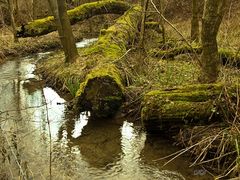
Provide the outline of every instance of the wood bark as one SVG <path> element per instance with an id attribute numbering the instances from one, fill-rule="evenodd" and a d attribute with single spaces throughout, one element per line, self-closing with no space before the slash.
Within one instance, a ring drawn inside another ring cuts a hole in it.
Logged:
<path id="1" fill-rule="evenodd" d="M 202 83 L 212 83 L 216 81 L 218 77 L 219 72 L 220 60 L 218 54 L 218 52 L 217 39 L 216 39 L 218 32 L 224 13 L 224 9 L 226 5 L 226 0 L 205 0 L 204 10 L 203 14 L 202 23 L 202 27 L 201 38 L 203 51 L 201 57 L 201 69 L 202 67 L 200 78 L 199 76 L 199 81 Z"/>
<path id="2" fill-rule="evenodd" d="M 160 16 L 157 12 L 156 19 L 158 23 L 159 21 L 159 27 L 158 27 L 162 34 L 162 43 L 164 44 L 166 41 L 165 34 L 165 30 L 164 21 L 162 17 L 163 16 Z M 163 1 L 161 0 L 155 0 L 154 3 L 155 4 L 157 9 L 158 9 L 161 14 L 163 14 Z"/>
<path id="3" fill-rule="evenodd" d="M 146 12 L 148 8 L 148 4 L 149 0 L 142 0 L 141 5 L 142 3 L 142 12 L 141 23 L 140 32 L 139 45 L 139 49 L 144 49 L 144 41 L 145 29 L 146 13 Z"/>
<path id="4" fill-rule="evenodd" d="M 58 25 L 60 30 L 59 34 L 61 42 L 61 43 L 63 46 L 63 48 L 65 56 L 65 62 L 68 63 L 73 63 L 79 55 L 78 54 L 77 49 L 75 43 L 74 37 L 72 31 L 71 26 L 67 13 L 66 3 L 65 0 L 57 0 L 58 8 L 58 16 L 59 20 L 60 24 Z"/>
<path id="5" fill-rule="evenodd" d="M 206 124 L 216 120 L 220 122 L 226 112 L 226 103 L 223 97 L 226 91 L 227 95 L 232 98 L 236 97 L 237 86 L 232 86 L 227 88 L 220 84 L 195 84 L 197 85 L 192 85 L 176 88 L 151 91 L 145 95 L 142 104 L 141 117 L 142 121 L 147 129 L 152 130 L 161 130 L 174 126 L 180 126 L 188 124 Z"/>
<path id="6" fill-rule="evenodd" d="M 199 42 L 200 38 L 200 0 L 192 0 L 192 11 L 191 28 L 191 40 L 194 41 Z"/>
<path id="7" fill-rule="evenodd" d="M 72 25 L 78 22 L 92 17 L 97 15 L 108 14 L 122 14 L 126 11 L 131 7 L 131 5 L 125 2 L 119 1 L 105 0 L 107 1 L 101 1 L 89 3 L 84 4 L 80 6 L 68 11 L 68 15 L 70 20 L 70 22 Z M 22 26 L 18 31 L 18 36 L 21 37 L 31 37 L 43 35 L 47 34 L 56 30 L 57 30 L 57 28 L 54 22 L 54 18 L 50 15 L 49 17 L 41 19 L 36 20 L 28 23 L 28 24 Z"/>

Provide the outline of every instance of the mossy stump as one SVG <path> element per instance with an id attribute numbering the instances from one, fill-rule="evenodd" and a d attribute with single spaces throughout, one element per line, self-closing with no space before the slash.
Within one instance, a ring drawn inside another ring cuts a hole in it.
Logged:
<path id="1" fill-rule="evenodd" d="M 147 130 L 151 131 L 160 130 L 164 130 L 169 127 L 186 125 L 207 124 L 216 120 L 220 121 L 224 117 L 223 114 L 227 114 L 223 111 L 226 109 L 223 97 L 222 97 L 226 90 L 224 86 L 220 84 L 200 84 L 198 85 L 191 85 L 172 89 L 158 90 L 148 92 L 144 97 L 142 104 L 141 114 L 141 118 L 143 123 Z M 229 93 L 230 97 L 236 97 L 236 88 L 237 87 L 233 86 L 227 89 L 227 93 Z"/>

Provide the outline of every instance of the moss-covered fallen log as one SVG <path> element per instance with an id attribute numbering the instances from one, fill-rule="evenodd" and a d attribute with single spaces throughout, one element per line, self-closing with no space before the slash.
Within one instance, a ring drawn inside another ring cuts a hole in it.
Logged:
<path id="1" fill-rule="evenodd" d="M 181 47 L 177 47 L 166 50 L 154 49 L 150 52 L 153 57 L 155 57 L 165 59 L 174 59 L 175 56 L 183 54 L 191 53 L 201 54 L 202 52 L 202 48 L 199 46 L 191 46 L 193 47 L 185 46 L 179 46 Z M 223 48 L 220 48 L 219 51 L 219 55 L 221 60 L 223 64 L 228 64 L 232 66 L 239 67 L 240 67 L 240 52 L 235 52 L 235 51 Z"/>
<path id="2" fill-rule="evenodd" d="M 226 103 L 223 98 L 226 91 L 229 97 L 234 98 L 237 94 L 237 90 L 234 86 L 227 88 L 227 91 L 224 86 L 220 84 L 200 84 L 198 85 L 194 85 L 177 88 L 173 89 L 159 90 L 152 91 L 146 94 L 142 103 L 141 117 L 143 122 L 147 129 L 153 130 L 157 129 L 157 130 L 176 125 L 193 124 L 205 124 L 211 121 L 216 120 L 220 120 L 224 117 L 223 114 L 227 114 L 225 113 L 226 107 L 225 108 Z"/>
<path id="3" fill-rule="evenodd" d="M 71 10 L 67 11 L 71 24 L 74 24 L 78 22 L 92 17 L 97 15 L 108 14 L 122 14 L 126 11 L 132 6 L 126 2 L 120 1 L 110 0 L 106 0 L 104 1 L 100 1 L 89 3 L 84 4 L 77 7 Z M 31 37 L 43 35 L 47 34 L 56 30 L 57 29 L 54 20 L 53 16 L 50 16 L 45 18 L 32 21 L 18 29 L 17 36 L 20 37 Z"/>
<path id="4" fill-rule="evenodd" d="M 81 52 L 82 56 L 74 63 L 67 66 L 64 65 L 63 61 L 59 61 L 58 57 L 54 57 L 51 61 L 42 62 L 40 66 L 40 71 L 48 82 L 63 85 L 65 89 L 69 90 L 76 99 L 76 107 L 82 111 L 91 111 L 95 116 L 102 117 L 110 116 L 116 113 L 116 112 L 121 105 L 123 101 L 124 78 L 120 70 L 116 64 L 123 59 L 122 56 L 127 50 L 128 44 L 132 44 L 137 34 L 137 29 L 141 15 L 141 6 L 136 5 L 124 13 L 124 15 L 117 19 L 116 23 L 110 27 L 102 34 L 100 36 L 97 42 L 91 46 L 82 50 Z M 51 81 L 56 80 L 55 83 Z"/>

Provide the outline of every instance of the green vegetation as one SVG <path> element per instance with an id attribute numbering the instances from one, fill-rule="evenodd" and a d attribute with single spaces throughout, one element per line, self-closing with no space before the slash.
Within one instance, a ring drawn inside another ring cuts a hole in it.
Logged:
<path id="1" fill-rule="evenodd" d="M 104 118 L 115 115 L 122 105 L 127 115 L 131 115 L 142 121 L 147 130 L 165 131 L 173 127 L 181 128 L 177 141 L 188 150 L 196 155 L 196 161 L 192 164 L 206 164 L 219 174 L 228 175 L 232 171 L 234 177 L 239 174 L 239 87 L 240 72 L 239 33 L 238 21 L 231 21 L 231 11 L 220 29 L 218 39 L 218 54 L 222 62 L 220 75 L 214 84 L 199 84 L 199 77 L 203 69 L 200 55 L 203 51 L 201 44 L 194 42 L 189 43 L 190 39 L 188 30 L 190 22 L 183 20 L 179 22 L 176 18 L 173 23 L 179 33 L 170 25 L 166 25 L 166 44 L 162 37 L 158 22 L 145 22 L 147 28 L 144 43 L 145 52 L 136 48 L 139 34 L 138 30 L 142 8 L 137 5 L 131 5 L 125 2 L 106 0 L 82 5 L 68 12 L 72 24 L 99 14 L 115 13 L 123 15 L 116 20 L 113 25 L 100 31 L 100 35 L 97 42 L 89 47 L 78 50 L 81 56 L 73 63 L 65 64 L 63 52 L 59 52 L 38 64 L 38 70 L 48 84 L 58 89 L 71 94 L 75 100 L 75 106 L 81 111 L 91 111 L 93 116 Z M 47 49 L 53 46 L 60 46 L 54 33 L 44 37 L 46 44 L 35 42 L 39 40 L 30 38 L 17 44 L 9 46 L 2 42 L 0 58 L 23 51 L 30 52 L 38 52 L 39 48 Z M 48 33 L 56 29 L 51 16 L 43 19 L 33 21 L 23 27 L 19 32 L 19 36 L 36 36 Z M 26 44 L 31 44 L 28 50 Z M 218 61 L 217 55 L 213 57 Z M 233 28 L 235 32 L 230 32 Z"/>

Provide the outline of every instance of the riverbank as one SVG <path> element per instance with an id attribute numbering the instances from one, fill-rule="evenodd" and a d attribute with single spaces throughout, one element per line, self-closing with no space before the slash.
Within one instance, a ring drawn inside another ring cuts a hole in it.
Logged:
<path id="1" fill-rule="evenodd" d="M 189 156 L 182 156 L 162 168 L 167 159 L 156 161 L 159 157 L 164 157 L 179 150 L 179 148 L 172 145 L 172 141 L 168 141 L 160 135 L 151 136 L 142 127 L 140 121 L 132 123 L 136 119 L 129 119 L 122 117 L 107 119 L 93 119 L 88 111 L 78 114 L 68 108 L 68 103 L 65 97 L 57 94 L 54 90 L 47 86 L 42 86 L 42 81 L 38 82 L 39 77 L 33 73 L 37 62 L 41 59 L 51 59 L 51 53 L 41 53 L 30 56 L 19 58 L 15 58 L 0 66 L 0 91 L 3 96 L 0 96 L 0 149 L 3 151 L 0 154 L 0 179 L 17 179 L 20 177 L 23 179 L 46 179 L 50 177 L 49 169 L 51 169 L 51 175 L 53 179 L 105 179 L 109 180 L 116 179 L 174 179 L 178 180 L 187 178 L 200 180 L 212 178 L 203 168 L 198 166 L 189 168 Z M 81 47 L 87 44 L 91 40 L 85 40 L 78 43 Z M 63 58 L 63 54 L 60 53 L 59 57 Z"/>
<path id="2" fill-rule="evenodd" d="M 226 176 L 233 177 L 238 176 L 239 170 L 239 88 L 239 69 L 233 65 L 222 66 L 220 76 L 216 85 L 202 86 L 198 85 L 199 69 L 198 63 L 199 58 L 199 54 L 184 54 L 178 55 L 172 59 L 165 59 L 160 57 L 154 58 L 149 54 L 145 54 L 130 45 L 134 44 L 124 41 L 124 45 L 119 48 L 119 44 L 112 46 L 111 41 L 98 41 L 96 46 L 79 50 L 81 56 L 76 63 L 66 66 L 64 63 L 64 58 L 62 53 L 56 54 L 43 62 L 40 71 L 45 79 L 49 80 L 50 85 L 59 90 L 64 90 L 71 93 L 74 97 L 77 94 L 90 95 L 85 97 L 84 105 L 90 109 L 99 111 L 103 109 L 106 112 L 111 112 L 111 107 L 106 103 L 111 102 L 117 102 L 117 107 L 114 111 L 123 103 L 121 110 L 123 116 L 134 117 L 136 121 L 142 119 L 142 121 L 151 121 L 153 127 L 159 127 L 155 132 L 160 134 L 167 130 L 166 135 L 170 130 L 174 130 L 174 135 L 177 143 L 185 148 L 178 153 L 180 154 L 189 151 L 195 155 L 192 165 L 203 164 L 212 172 L 221 176 Z M 145 37 L 147 40 L 145 46 L 147 51 L 157 47 L 160 51 L 168 49 L 177 48 L 185 44 L 185 40 L 179 40 L 174 32 L 169 26 L 167 29 L 168 34 L 167 43 L 162 45 L 161 36 L 155 32 L 148 30 Z M 226 27 L 224 23 L 219 35 L 219 46 L 233 50 L 237 53 L 239 48 L 237 33 L 231 33 L 226 41 L 226 28 L 233 29 L 235 24 Z M 114 87 L 119 93 L 109 97 L 108 95 L 110 91 L 104 91 L 104 86 L 111 87 L 112 82 L 115 82 Z M 111 29 L 102 31 L 102 35 L 109 33 L 113 37 L 111 33 L 119 33 L 115 27 Z M 176 123 L 171 122 L 172 119 L 180 121 L 180 126 L 176 126 Z M 234 87 L 234 92 L 232 89 L 228 92 L 228 87 Z M 124 51 L 114 51 L 122 48 L 123 46 Z M 161 129 L 162 125 L 168 124 L 165 128 Z M 181 22 L 179 26 L 189 22 Z M 167 119 L 167 123 L 163 122 L 163 118 Z M 102 91 L 96 91 L 100 86 Z M 219 102 L 225 103 L 219 107 Z M 208 110 L 203 115 L 202 110 Z M 187 23 L 183 28 L 187 29 Z M 189 35 L 189 32 L 185 31 L 183 32 Z M 192 87 L 200 87 L 200 91 L 196 88 Z M 108 98 L 102 98 L 102 94 Z M 203 96 L 204 102 L 200 101 Z M 199 120 L 195 124 L 195 119 Z M 202 107 L 198 108 L 199 103 Z M 195 104 L 198 104 L 196 109 Z"/>
<path id="3" fill-rule="evenodd" d="M 192 115 L 190 110 L 196 110 L 192 107 L 187 107 L 183 113 L 179 112 L 180 126 L 173 125 L 169 121 L 167 128 L 163 129 L 158 128 L 154 133 L 161 134 L 171 134 L 169 138 L 174 138 L 178 145 L 184 147 L 179 153 L 190 152 L 195 155 L 195 159 L 193 159 L 194 165 L 201 164 L 205 164 L 205 168 L 215 174 L 227 174 L 230 170 L 226 173 L 226 167 L 235 168 L 231 176 L 235 178 L 237 170 L 237 158 L 238 158 L 236 142 L 238 143 L 239 133 L 239 123 L 237 114 L 238 110 L 237 100 L 238 98 L 238 86 L 234 90 L 235 98 L 232 98 L 231 91 L 226 91 L 230 86 L 238 83 L 240 76 L 239 69 L 231 66 L 223 66 L 217 83 L 218 91 L 211 91 L 211 87 L 205 90 L 200 92 L 192 93 L 183 95 L 194 102 L 190 95 L 193 95 L 198 99 L 202 92 L 205 97 L 203 99 L 213 98 L 211 109 L 207 109 L 207 106 L 202 107 L 209 111 L 209 117 L 199 117 L 199 111 L 195 111 Z M 141 54 L 140 56 L 145 63 L 139 69 L 139 51 L 132 50 L 124 56 L 124 60 L 121 64 L 121 69 L 124 69 L 125 84 L 124 93 L 125 101 L 120 110 L 121 116 L 132 117 L 134 121 L 138 121 L 144 117 L 140 112 L 143 111 L 143 100 L 145 96 L 155 90 L 169 93 L 174 92 L 180 87 L 187 89 L 188 85 L 198 86 L 198 79 L 199 68 L 196 62 L 191 58 L 195 57 L 190 54 L 176 56 L 174 60 L 154 58 Z M 52 81 L 57 71 L 57 67 L 64 67 L 64 59 L 63 54 L 56 54 L 46 61 L 41 65 L 41 71 L 45 71 L 44 78 L 47 74 L 51 74 L 50 78 Z M 84 60 L 87 65 L 85 68 L 90 67 L 94 65 L 86 56 L 82 56 L 77 63 L 64 68 L 66 76 L 75 72 L 79 73 L 79 62 Z M 218 115 L 220 107 L 216 108 L 216 101 L 218 97 L 225 104 L 224 108 L 234 107 L 234 109 L 225 109 L 229 116 L 225 114 Z M 56 81 L 50 84 L 58 89 L 65 89 L 70 84 L 56 84 L 62 81 Z M 161 119 L 161 114 L 159 114 L 156 122 L 152 122 L 153 126 L 157 128 L 156 124 L 164 124 Z M 170 98 L 165 101 L 170 104 L 174 105 L 174 101 Z M 191 125 L 191 120 L 195 118 L 200 119 Z M 150 107 L 153 101 L 151 101 L 145 106 Z M 83 54 L 86 49 L 82 49 L 78 51 Z M 159 105 L 149 108 L 152 109 L 157 108 Z M 190 120 L 183 117 L 191 116 Z M 153 129 L 148 129 L 149 134 Z M 78 76 L 74 76 L 76 81 Z M 211 94 L 206 94 L 208 90 Z M 176 117 L 173 113 L 172 118 Z M 214 113 L 219 116 L 213 116 Z M 216 163 L 220 163 L 217 167 Z M 75 88 L 74 92 L 78 91 Z M 178 96 L 180 94 L 174 94 Z"/>

